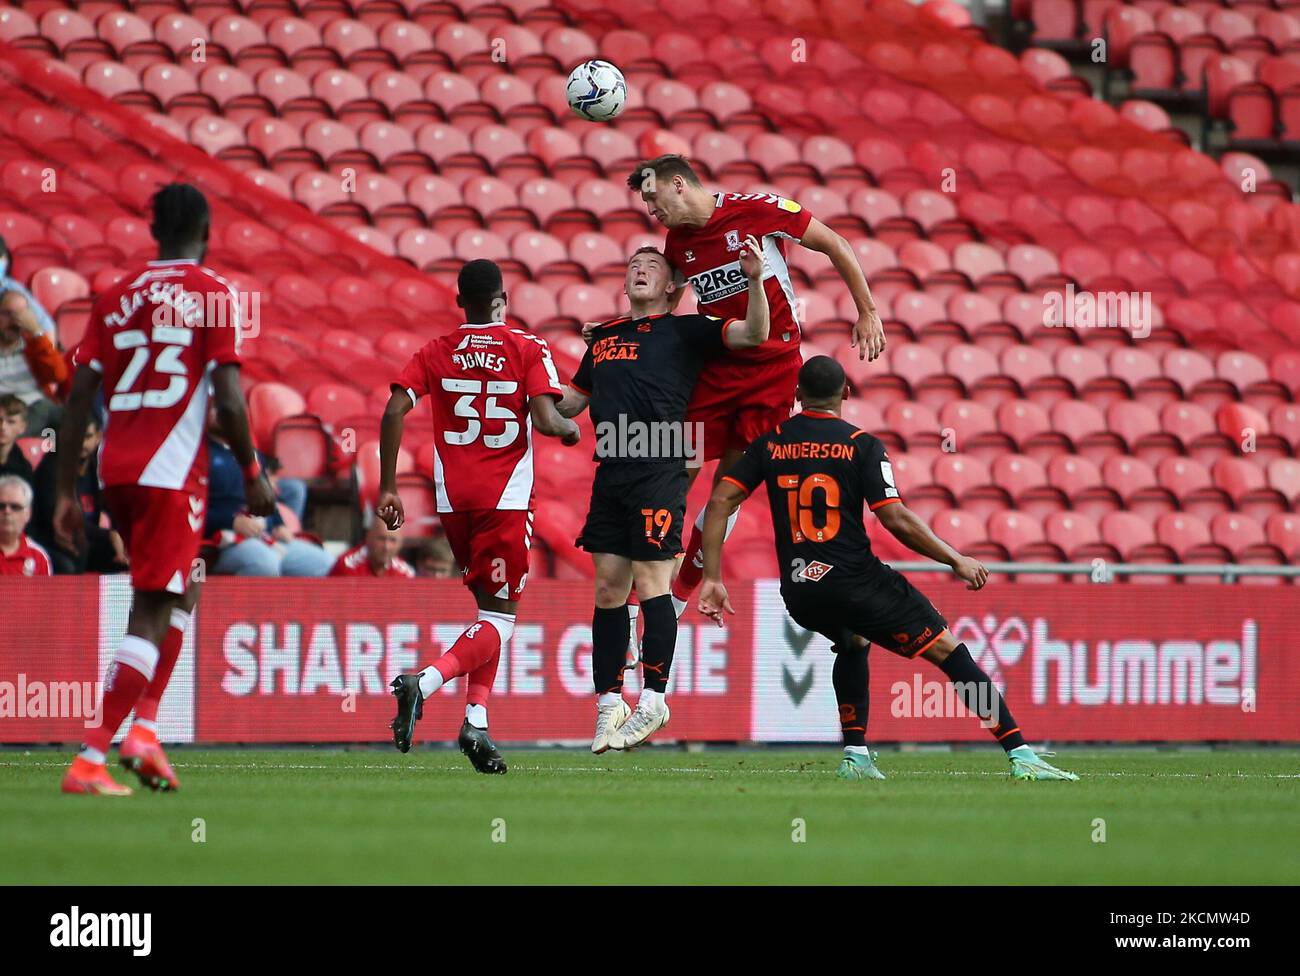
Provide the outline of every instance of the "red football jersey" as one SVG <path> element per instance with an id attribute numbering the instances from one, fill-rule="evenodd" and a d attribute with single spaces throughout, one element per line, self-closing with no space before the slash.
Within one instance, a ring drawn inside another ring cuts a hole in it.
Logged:
<path id="1" fill-rule="evenodd" d="M 385 578 L 389 577 L 414 578 L 416 574 L 412 566 L 399 557 L 395 557 L 385 572 L 379 575 L 372 571 L 369 561 L 368 547 L 364 543 L 340 555 L 330 570 L 329 577 L 358 577 Z"/>
<path id="2" fill-rule="evenodd" d="M 17 548 L 11 556 L 0 552 L 0 576 L 52 576 L 52 563 L 46 550 L 24 534 L 19 539 Z"/>
<path id="3" fill-rule="evenodd" d="M 705 226 L 670 228 L 665 241 L 665 254 L 670 264 L 692 283 L 699 312 L 723 319 L 746 317 L 748 282 L 737 259 L 745 238 L 752 235 L 761 243 L 769 269 L 764 284 L 769 301 L 771 324 L 769 338 L 757 349 L 730 351 L 728 357 L 767 359 L 798 353 L 801 327 L 796 312 L 796 298 L 785 257 L 784 240 L 800 240 L 813 217 L 796 202 L 766 193 L 717 193 L 717 207 Z"/>
<path id="4" fill-rule="evenodd" d="M 146 267 L 126 277 L 95 300 L 86 334 L 74 353 L 74 362 L 102 373 L 107 422 L 100 450 L 99 476 L 102 486 L 133 485 L 187 491 L 201 497 L 205 494 L 208 462 L 205 437 L 211 373 L 217 366 L 239 362 L 241 322 L 238 294 L 226 280 L 192 260 L 150 261 Z"/>
<path id="5" fill-rule="evenodd" d="M 425 395 L 431 399 L 435 432 L 433 463 L 438 512 L 491 509 L 523 510 L 532 508 L 534 479 L 529 398 L 545 394 L 560 398 L 564 393 L 546 341 L 523 330 L 494 323 L 463 325 L 459 330 L 431 341 L 414 355 L 393 385 L 405 390 L 416 404 Z"/>

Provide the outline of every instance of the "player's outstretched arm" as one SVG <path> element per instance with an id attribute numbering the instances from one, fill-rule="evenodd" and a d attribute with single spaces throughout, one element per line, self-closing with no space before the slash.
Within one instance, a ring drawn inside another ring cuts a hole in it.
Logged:
<path id="1" fill-rule="evenodd" d="M 563 398 L 557 403 L 557 411 L 563 418 L 571 418 L 580 414 L 589 406 L 590 396 L 579 391 L 571 385 L 566 385 Z"/>
<path id="2" fill-rule="evenodd" d="M 529 398 L 529 409 L 534 430 L 543 435 L 558 438 L 567 446 L 576 445 L 580 439 L 580 429 L 574 421 L 563 415 L 557 406 L 556 398 L 552 395 L 544 394 Z"/>
<path id="3" fill-rule="evenodd" d="M 268 478 L 258 461 L 249 423 L 246 405 L 239 381 L 239 366 L 233 363 L 217 366 L 212 375 L 213 399 L 219 426 L 244 473 L 246 502 L 250 514 L 264 518 L 275 512 L 275 495 Z"/>
<path id="4" fill-rule="evenodd" d="M 723 627 L 725 614 L 734 614 L 721 573 L 721 555 L 728 520 L 744 500 L 745 494 L 735 485 L 728 481 L 722 481 L 717 484 L 706 508 L 702 537 L 703 574 L 699 602 L 699 610 Z"/>
<path id="5" fill-rule="evenodd" d="M 886 340 L 882 324 L 863 271 L 855 253 L 846 239 L 813 217 L 800 242 L 803 246 L 827 255 L 852 294 L 858 314 L 858 319 L 853 328 L 851 341 L 862 359 L 876 360 L 884 350 Z"/>
<path id="6" fill-rule="evenodd" d="M 393 389 L 381 420 L 380 455 L 380 482 L 375 514 L 392 530 L 399 529 L 405 520 L 403 505 L 396 489 L 396 468 L 404 426 L 404 417 L 414 406 L 414 402 L 405 390 Z"/>
<path id="7" fill-rule="evenodd" d="M 84 511 L 76 495 L 76 484 L 80 453 L 79 447 L 84 441 L 92 403 L 101 383 L 99 371 L 86 366 L 79 366 L 76 371 L 56 443 L 56 505 L 53 523 L 56 540 L 61 548 L 71 552 L 81 551 L 84 543 L 85 527 Z M 68 448 L 59 451 L 60 445 Z"/>
<path id="8" fill-rule="evenodd" d="M 744 320 L 732 322 L 727 327 L 725 342 L 729 348 L 751 348 L 762 344 L 768 338 L 770 327 L 770 313 L 768 300 L 763 283 L 766 267 L 761 246 L 754 236 L 748 235 L 745 240 L 739 256 L 740 267 L 748 280 L 747 314 Z"/>
<path id="9" fill-rule="evenodd" d="M 889 532 L 907 547 L 920 554 L 951 567 L 956 575 L 968 584 L 968 589 L 979 590 L 987 581 L 987 569 L 977 560 L 962 555 L 934 534 L 924 521 L 900 502 L 884 506 L 876 511 L 877 516 Z"/>

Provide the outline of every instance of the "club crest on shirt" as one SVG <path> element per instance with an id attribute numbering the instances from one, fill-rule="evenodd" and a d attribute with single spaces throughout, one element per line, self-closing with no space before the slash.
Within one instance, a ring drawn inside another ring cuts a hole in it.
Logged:
<path id="1" fill-rule="evenodd" d="M 740 239 L 738 230 L 730 230 L 726 232 L 726 244 L 728 251 L 735 251 L 740 250 L 743 246 Z"/>

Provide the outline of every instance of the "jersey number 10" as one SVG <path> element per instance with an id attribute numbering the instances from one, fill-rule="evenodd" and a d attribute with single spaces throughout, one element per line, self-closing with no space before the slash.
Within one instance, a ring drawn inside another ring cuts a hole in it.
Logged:
<path id="1" fill-rule="evenodd" d="M 788 513 L 793 541 L 799 543 L 806 541 L 825 542 L 834 538 L 839 531 L 841 517 L 838 508 L 840 501 L 840 487 L 832 476 L 821 474 L 811 474 L 802 479 L 797 475 L 782 475 L 777 477 L 777 486 L 787 492 Z M 824 493 L 825 515 L 825 525 L 818 527 L 815 522 L 813 505 L 815 493 L 819 490 Z"/>

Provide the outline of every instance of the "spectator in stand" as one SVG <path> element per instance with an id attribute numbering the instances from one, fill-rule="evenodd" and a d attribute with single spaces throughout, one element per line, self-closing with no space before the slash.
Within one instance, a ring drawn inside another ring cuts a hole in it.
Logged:
<path id="1" fill-rule="evenodd" d="M 52 571 L 51 559 L 44 549 L 24 534 L 31 516 L 33 495 L 31 486 L 19 476 L 0 474 L 0 576 L 50 576 Z"/>
<path id="2" fill-rule="evenodd" d="M 26 287 L 16 278 L 11 277 L 9 273 L 12 267 L 12 258 L 4 238 L 0 235 L 0 293 L 15 291 L 26 299 L 41 329 L 53 342 L 57 341 L 56 324 L 49 314 Z"/>
<path id="3" fill-rule="evenodd" d="M 409 546 L 404 558 L 414 566 L 417 577 L 444 579 L 455 577 L 459 574 L 450 545 L 445 537 L 440 537 L 418 540 Z"/>
<path id="4" fill-rule="evenodd" d="M 381 519 L 373 517 L 364 542 L 340 556 L 329 573 L 330 577 L 397 577 L 412 578 L 417 575 L 413 567 L 398 555 L 401 545 L 401 531 L 389 529 Z"/>
<path id="5" fill-rule="evenodd" d="M 303 522 L 308 494 L 308 485 L 304 480 L 279 475 L 282 465 L 278 458 L 270 455 L 262 455 L 262 459 L 267 471 L 268 478 L 275 492 L 277 503 L 283 504 L 295 516 L 300 526 Z"/>
<path id="6" fill-rule="evenodd" d="M 324 576 L 329 572 L 332 560 L 322 547 L 307 539 L 296 537 L 278 512 L 265 519 L 247 514 L 244 476 L 238 461 L 209 417 L 209 481 L 205 534 L 218 552 L 211 572 L 221 575 L 257 576 Z M 277 462 L 260 456 L 268 472 Z"/>
<path id="7" fill-rule="evenodd" d="M 20 398 L 12 394 L 0 395 L 0 475 L 11 474 L 22 478 L 32 485 L 34 478 L 34 472 L 29 460 L 17 441 L 22 437 L 27 425 L 27 406 Z"/>
<path id="8" fill-rule="evenodd" d="M 65 550 L 58 545 L 53 526 L 56 499 L 57 449 L 46 454 L 37 466 L 33 481 L 35 499 L 31 530 L 31 536 L 48 551 L 56 574 L 102 573 L 107 574 L 125 572 L 130 566 L 120 534 L 107 526 L 108 518 L 98 474 L 98 450 L 102 435 L 102 414 L 92 409 L 80 449 L 76 485 L 77 495 L 85 515 L 86 550 L 78 552 Z"/>
<path id="9" fill-rule="evenodd" d="M 69 375 L 68 364 L 54 344 L 50 335 L 44 332 L 28 298 L 17 290 L 11 289 L 0 294 L 0 394 L 15 394 L 28 406 L 27 436 L 39 436 L 47 429 L 56 429 L 62 414 L 61 407 L 51 399 L 66 382 Z"/>

